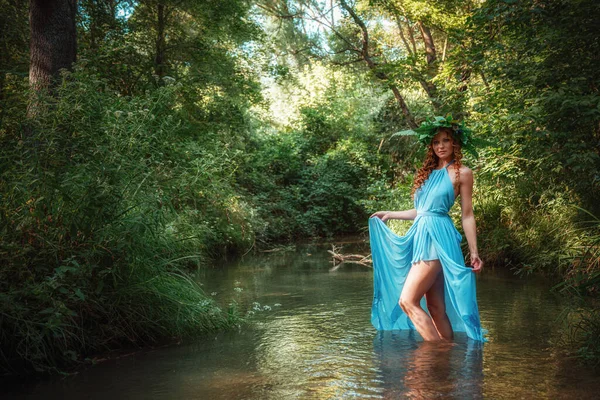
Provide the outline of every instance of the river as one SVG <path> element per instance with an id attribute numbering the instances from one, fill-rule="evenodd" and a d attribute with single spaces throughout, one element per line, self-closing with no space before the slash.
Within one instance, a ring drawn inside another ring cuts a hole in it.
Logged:
<path id="1" fill-rule="evenodd" d="M 202 271 L 197 277 L 208 294 L 224 305 L 235 300 L 243 310 L 251 310 L 253 323 L 235 331 L 209 335 L 192 343 L 139 352 L 87 368 L 72 376 L 15 386 L 1 398 L 14 399 L 288 399 L 305 398 L 328 399 L 364 398 L 381 399 L 415 398 L 500 399 L 577 399 L 600 398 L 600 385 L 596 376 L 567 357 L 553 344 L 558 340 L 564 317 L 562 299 L 549 291 L 550 283 L 539 277 L 519 278 L 505 268 L 496 270 L 488 268 L 477 278 L 479 306 L 483 326 L 489 330 L 488 343 L 480 344 L 458 333 L 453 345 L 422 342 L 416 334 L 402 331 L 379 333 L 370 325 L 370 305 L 372 297 L 372 269 L 348 263 L 333 271 L 327 243 L 297 246 L 291 250 L 245 257 L 233 263 Z M 363 243 L 346 244 L 345 252 L 369 252 Z"/>

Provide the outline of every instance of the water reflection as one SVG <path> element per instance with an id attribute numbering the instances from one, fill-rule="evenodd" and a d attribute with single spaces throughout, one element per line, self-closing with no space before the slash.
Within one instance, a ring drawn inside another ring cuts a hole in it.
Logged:
<path id="1" fill-rule="evenodd" d="M 421 341 L 415 334 L 407 331 L 378 332 L 373 342 L 373 346 L 379 365 L 383 398 L 389 399 L 404 398 L 425 399 L 441 397 L 478 399 L 483 398 L 483 344 L 458 335 L 454 343 L 437 343 Z"/>

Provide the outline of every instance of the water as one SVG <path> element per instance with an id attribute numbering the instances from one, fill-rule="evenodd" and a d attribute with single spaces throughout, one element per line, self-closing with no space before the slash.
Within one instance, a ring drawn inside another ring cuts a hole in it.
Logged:
<path id="1" fill-rule="evenodd" d="M 453 345 L 422 342 L 417 335 L 409 332 L 392 332 L 378 333 L 370 326 L 369 317 L 372 294 L 372 269 L 356 265 L 344 265 L 333 272 L 326 245 L 312 246 L 304 245 L 293 251 L 249 257 L 223 268 L 205 271 L 197 277 L 208 292 L 225 305 L 234 298 L 242 309 L 254 309 L 254 325 L 241 331 L 215 334 L 192 343 L 141 352 L 99 364 L 70 377 L 14 387 L 1 398 L 20 399 L 286 399 L 304 398 L 335 399 L 357 398 L 390 399 L 402 398 L 513 399 L 600 398 L 600 387 L 596 376 L 562 355 L 553 345 L 562 316 L 560 299 L 550 293 L 548 283 L 539 278 L 520 279 L 505 271 L 486 270 L 478 279 L 478 294 L 482 323 L 489 331 L 489 342 L 482 345 L 458 334 Z M 352 246 L 345 247 L 347 251 L 365 253 L 368 249 Z"/>

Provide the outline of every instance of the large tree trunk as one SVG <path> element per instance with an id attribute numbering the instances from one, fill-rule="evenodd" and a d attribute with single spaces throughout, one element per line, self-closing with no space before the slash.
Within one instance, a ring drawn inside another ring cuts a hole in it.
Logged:
<path id="1" fill-rule="evenodd" d="M 29 14 L 31 35 L 30 44 L 30 64 L 29 79 L 31 87 L 36 91 L 51 88 L 59 76 L 59 71 L 63 68 L 70 69 L 76 58 L 76 26 L 75 21 L 77 5 L 77 0 L 29 0 Z"/>
<path id="2" fill-rule="evenodd" d="M 46 91 L 51 91 L 60 78 L 60 69 L 70 69 L 76 58 L 76 24 L 75 20 L 77 7 L 77 0 L 29 0 L 29 15 L 31 36 L 30 41 L 30 56 L 29 83 L 32 90 L 32 95 L 26 112 L 29 119 L 34 119 L 41 107 L 37 94 Z M 27 134 L 32 134 L 31 129 L 27 129 Z"/>

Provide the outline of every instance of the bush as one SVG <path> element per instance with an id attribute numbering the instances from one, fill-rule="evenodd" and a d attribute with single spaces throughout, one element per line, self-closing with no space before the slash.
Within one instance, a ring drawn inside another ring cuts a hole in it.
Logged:
<path id="1" fill-rule="evenodd" d="M 211 253 L 249 247 L 254 239 L 245 214 L 245 204 L 236 193 L 231 171 L 235 156 L 221 147 L 219 132 L 201 132 L 178 111 L 178 84 L 164 86 L 142 96 L 125 98 L 107 89 L 103 80 L 78 68 L 74 74 L 66 74 L 54 97 L 43 97 L 36 120 L 29 127 L 7 122 L 0 136 L 2 179 L 0 183 L 0 295 L 1 369 L 6 372 L 48 371 L 70 367 L 88 354 L 120 346 L 146 344 L 232 326 L 239 318 L 218 308 L 184 272 L 191 267 L 205 264 Z M 13 107 L 6 121 L 25 120 L 25 107 Z"/>

